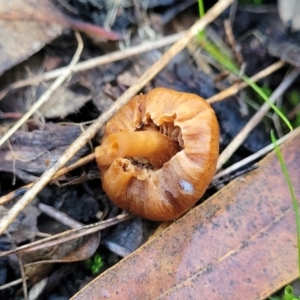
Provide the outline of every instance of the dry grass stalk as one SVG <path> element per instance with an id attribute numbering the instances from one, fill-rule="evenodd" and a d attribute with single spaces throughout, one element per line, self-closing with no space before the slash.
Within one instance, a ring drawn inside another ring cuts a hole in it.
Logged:
<path id="1" fill-rule="evenodd" d="M 253 154 L 232 165 L 224 170 L 221 171 L 214 176 L 213 181 L 215 181 L 219 179 L 224 176 L 228 175 L 233 172 L 236 171 L 244 166 L 265 155 L 269 152 L 274 149 L 274 145 L 270 144 Z M 287 134 L 278 140 L 277 141 L 277 145 L 280 145 L 293 136 L 300 130 L 300 127 Z"/>
<path id="2" fill-rule="evenodd" d="M 274 103 L 287 89 L 294 81 L 300 73 L 299 69 L 293 69 L 291 73 L 285 78 L 273 93 L 270 97 L 268 102 L 266 102 L 260 109 L 250 120 L 238 134 L 224 150 L 221 154 L 219 158 L 217 166 L 218 171 L 227 161 L 232 155 L 240 146 L 244 141 L 253 128 L 258 125 L 258 124 L 266 114 L 270 108 L 270 103 Z"/>
<path id="3" fill-rule="evenodd" d="M 208 103 L 212 104 L 223 100 L 238 93 L 241 90 L 249 86 L 246 82 L 240 82 L 242 83 L 238 83 L 234 84 L 228 88 L 213 96 L 207 99 Z M 279 61 L 269 66 L 263 70 L 259 72 L 250 78 L 251 82 L 256 82 L 263 78 L 264 78 L 268 76 L 278 70 L 286 64 L 282 61 Z"/>
<path id="4" fill-rule="evenodd" d="M 113 218 L 112 218 L 92 224 L 87 225 L 77 228 L 65 231 L 25 245 L 16 248 L 5 252 L 0 252 L 0 257 L 6 256 L 12 254 L 16 254 L 27 253 L 48 247 L 56 246 L 62 243 L 70 241 L 86 235 L 94 233 L 107 228 L 114 225 L 129 219 L 134 216 L 130 214 L 121 214 Z"/>
<path id="5" fill-rule="evenodd" d="M 81 37 L 79 33 L 75 31 L 76 38 L 78 42 L 78 47 L 74 56 L 69 65 L 53 83 L 47 90 L 46 92 L 41 95 L 41 96 L 21 118 L 6 132 L 0 140 L 0 147 L 13 135 L 13 133 L 17 130 L 39 109 L 42 105 L 48 101 L 51 96 L 63 83 L 67 78 L 71 75 L 73 67 L 75 66 L 79 59 L 81 53 L 83 49 L 83 42 Z"/>
<path id="6" fill-rule="evenodd" d="M 110 63 L 134 56 L 151 50 L 170 45 L 180 39 L 185 35 L 185 32 L 180 32 L 175 34 L 158 39 L 158 40 L 146 42 L 136 46 L 132 46 L 131 48 L 124 49 L 110 53 L 84 61 L 80 62 L 74 66 L 72 72 L 75 73 L 84 71 L 92 69 L 100 66 L 106 64 Z M 20 80 L 13 83 L 8 86 L 0 92 L 0 100 L 10 91 L 16 89 L 24 87 L 31 85 L 37 85 L 42 82 L 55 79 L 63 73 L 68 67 L 63 67 L 44 73 L 44 74 L 25 79 Z"/>

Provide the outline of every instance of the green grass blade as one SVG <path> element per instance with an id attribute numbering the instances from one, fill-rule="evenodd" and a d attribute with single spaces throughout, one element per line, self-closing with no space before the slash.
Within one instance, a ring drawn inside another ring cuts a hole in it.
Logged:
<path id="1" fill-rule="evenodd" d="M 200 17 L 203 17 L 205 13 L 204 8 L 203 0 L 198 0 L 198 4 L 199 14 Z"/>
<path id="2" fill-rule="evenodd" d="M 202 44 L 201 45 L 209 54 L 211 56 L 224 67 L 231 72 L 237 75 L 239 72 L 239 70 L 236 64 L 229 58 L 225 55 L 220 50 L 215 44 L 205 39 L 198 41 Z"/>
<path id="3" fill-rule="evenodd" d="M 203 48 L 218 62 L 224 67 L 231 72 L 236 75 L 240 74 L 239 73 L 239 70 L 232 60 L 222 53 L 219 48 L 205 39 L 201 39 L 202 43 L 201 43 Z M 287 118 L 283 113 L 277 106 L 272 103 L 269 103 L 269 102 L 269 98 L 263 90 L 255 83 L 248 77 L 244 75 L 242 78 L 262 99 L 270 105 L 270 106 L 275 112 L 280 117 L 290 130 L 294 130 L 291 124 Z"/>
<path id="4" fill-rule="evenodd" d="M 269 102 L 269 98 L 265 93 L 257 84 L 252 81 L 246 76 L 242 76 L 242 79 L 254 90 L 260 95 L 265 102 L 267 102 L 270 106 L 285 123 L 291 131 L 293 128 L 290 122 L 277 106 L 272 103 Z"/>
<path id="5" fill-rule="evenodd" d="M 208 41 L 205 37 L 205 30 L 202 30 L 198 35 L 199 40 L 198 40 L 202 47 L 217 61 L 224 67 L 235 75 L 239 75 L 239 69 L 237 65 L 229 58 L 214 44 Z M 277 106 L 269 102 L 269 98 L 260 87 L 246 76 L 242 76 L 242 79 L 266 102 L 269 103 L 270 107 L 274 110 L 277 115 L 281 118 L 290 130 L 294 130 L 290 122 Z M 199 17 L 203 17 L 205 13 L 203 0 L 198 0 Z"/>
<path id="6" fill-rule="evenodd" d="M 204 9 L 204 5 L 203 0 L 198 0 L 198 4 L 199 14 L 200 18 L 204 16 L 205 12 Z M 205 37 L 205 30 L 203 30 L 199 32 L 198 37 L 199 35 L 200 40 L 203 40 Z"/>

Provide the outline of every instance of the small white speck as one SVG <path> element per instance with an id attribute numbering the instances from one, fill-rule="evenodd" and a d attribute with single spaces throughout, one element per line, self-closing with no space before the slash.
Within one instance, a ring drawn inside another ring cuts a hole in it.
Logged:
<path id="1" fill-rule="evenodd" d="M 40 49 L 40 47 L 41 49 L 43 45 L 44 44 L 38 41 L 35 42 L 34 41 L 31 45 L 33 50 L 35 50 L 35 51 Z"/>
<path id="2" fill-rule="evenodd" d="M 184 191 L 184 192 L 188 193 L 192 193 L 194 192 L 194 188 L 192 184 L 189 182 L 185 180 L 181 179 L 179 181 L 180 186 Z"/>
<path id="3" fill-rule="evenodd" d="M 103 290 L 101 291 L 102 297 L 106 298 L 110 298 L 110 294 L 109 291 L 105 290 Z"/>

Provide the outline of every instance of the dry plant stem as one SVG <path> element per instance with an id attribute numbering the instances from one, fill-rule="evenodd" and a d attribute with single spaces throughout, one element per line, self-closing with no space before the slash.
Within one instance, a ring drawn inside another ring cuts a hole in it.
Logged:
<path id="1" fill-rule="evenodd" d="M 209 23 L 211 22 L 231 4 L 234 0 L 220 0 L 208 11 L 204 17 L 199 20 L 189 29 L 184 37 L 177 42 L 154 64 L 141 76 L 137 82 L 122 94 L 120 98 L 116 101 L 108 111 L 103 114 L 74 142 L 71 145 L 59 159 L 59 160 L 50 167 L 39 179 L 30 190 L 26 192 L 23 196 L 11 209 L 6 216 L 3 217 L 0 224 L 0 234 L 2 234 L 16 217 L 23 210 L 51 179 L 59 169 L 63 167 L 74 155 L 80 149 L 86 144 L 113 115 L 145 86 L 157 74 L 165 67 L 174 56 L 184 49 L 188 42 Z"/>
<path id="2" fill-rule="evenodd" d="M 39 203 L 38 207 L 43 213 L 62 224 L 69 227 L 70 228 L 80 228 L 84 225 L 83 224 L 73 219 L 66 214 L 58 210 L 53 207 L 46 205 L 42 203 Z"/>
<path id="3" fill-rule="evenodd" d="M 208 26 L 206 29 L 206 33 L 210 40 L 220 49 L 222 49 L 222 53 L 224 53 L 228 58 L 233 59 L 234 59 L 234 57 L 232 51 L 232 50 L 224 40 L 224 38 L 219 35 L 220 34 L 211 27 L 213 26 Z M 233 4 L 230 9 L 231 10 L 232 10 L 232 6 L 235 4 Z"/>
<path id="4" fill-rule="evenodd" d="M 22 283 L 23 281 L 23 279 L 21 278 L 16 280 L 15 280 L 6 284 L 0 286 L 0 291 L 14 286 Z M 26 279 L 28 279 L 27 276 Z"/>
<path id="5" fill-rule="evenodd" d="M 202 70 L 205 74 L 211 74 L 212 72 L 208 62 L 205 59 L 201 53 L 201 48 L 199 48 L 199 43 L 198 43 L 195 41 L 191 40 L 187 45 L 187 48 L 190 54 L 193 58 L 198 68 L 198 69 Z M 176 31 L 181 31 L 183 30 L 183 26 L 176 20 L 173 21 L 173 26 L 175 27 Z M 208 27 L 207 26 L 206 31 L 208 31 Z"/>
<path id="6" fill-rule="evenodd" d="M 63 168 L 58 171 L 53 177 L 52 180 L 57 179 L 62 176 L 74 170 L 79 167 L 84 165 L 94 160 L 95 158 L 95 154 L 93 153 L 90 154 L 84 157 L 79 159 L 78 161 L 71 165 Z"/>
<path id="7" fill-rule="evenodd" d="M 51 181 L 54 181 L 64 175 L 83 165 L 84 165 L 95 159 L 95 155 L 96 154 L 92 153 L 80 159 L 73 164 L 69 166 L 65 167 L 61 169 L 53 176 Z M 23 195 L 27 189 L 28 189 L 34 185 L 34 182 L 33 182 L 26 185 L 1 197 L 0 198 L 0 205 L 2 205 L 12 200 L 18 196 Z"/>
<path id="8" fill-rule="evenodd" d="M 245 82 L 241 82 L 243 83 L 237 83 L 224 90 L 217 94 L 207 99 L 207 102 L 211 104 L 214 103 L 221 101 L 227 98 L 236 94 L 241 90 L 247 87 L 249 85 Z M 285 65 L 286 64 L 282 61 L 278 61 L 261 71 L 256 74 L 249 79 L 253 82 L 256 82 L 265 77 L 268 76 L 276 71 Z"/>
<path id="9" fill-rule="evenodd" d="M 49 88 L 31 107 L 23 116 L 20 120 L 17 121 L 4 135 L 0 140 L 0 146 L 1 146 L 12 136 L 14 132 L 22 126 L 41 106 L 43 104 L 47 101 L 56 89 L 58 89 L 72 72 L 73 67 L 75 66 L 79 59 L 83 48 L 83 42 L 79 33 L 75 31 L 76 38 L 78 42 L 78 47 L 72 60 L 68 67 L 53 83 Z"/>
<path id="10" fill-rule="evenodd" d="M 157 41 L 146 42 L 140 45 L 134 46 L 130 48 L 114 52 L 94 58 L 90 59 L 86 61 L 80 62 L 73 68 L 73 73 L 85 71 L 99 66 L 120 60 L 140 54 L 154 49 L 166 46 L 173 43 L 182 38 L 185 34 L 185 32 L 181 32 L 156 40 Z M 30 85 L 36 85 L 44 81 L 51 80 L 56 78 L 62 74 L 68 67 L 63 67 L 61 68 L 47 72 L 41 75 L 26 79 L 17 81 L 18 82 L 13 83 L 6 88 L 0 92 L 0 100 L 11 90 L 16 89 Z"/>
<path id="11" fill-rule="evenodd" d="M 28 295 L 27 282 L 26 284 L 27 277 L 25 275 L 24 265 L 23 264 L 22 259 L 19 255 L 18 258 L 18 262 L 19 266 L 22 279 L 22 283 L 24 298 L 26 300 L 28 300 Z"/>
<path id="12" fill-rule="evenodd" d="M 274 149 L 274 145 L 270 144 L 257 152 L 234 164 L 229 167 L 226 169 L 220 172 L 213 177 L 213 181 L 217 180 L 222 177 L 228 175 L 233 172 L 239 169 L 245 165 L 259 158 Z M 275 142 L 279 145 L 280 145 L 291 137 L 296 134 L 297 131 L 300 131 L 300 127 L 287 134 Z"/>
<path id="13" fill-rule="evenodd" d="M 232 24 L 230 20 L 231 19 L 228 19 L 224 21 L 224 25 L 227 38 L 231 46 L 231 48 L 233 52 L 235 57 L 240 65 L 243 63 L 243 58 L 240 52 L 237 51 L 237 47 L 234 35 L 232 29 Z"/>
<path id="14" fill-rule="evenodd" d="M 218 171 L 227 161 L 231 156 L 240 146 L 254 127 L 258 125 L 258 124 L 262 119 L 268 111 L 270 107 L 269 103 L 274 103 L 287 89 L 294 81 L 300 73 L 300 70 L 296 69 L 293 69 L 290 74 L 286 77 L 273 93 L 270 97 L 268 102 L 265 102 L 263 106 L 260 109 L 251 119 L 245 126 L 232 141 L 224 150 L 221 154 L 219 158 L 217 166 Z"/>
<path id="15" fill-rule="evenodd" d="M 92 224 L 86 225 L 80 228 L 72 229 L 49 237 L 33 242 L 5 252 L 0 252 L 0 257 L 6 256 L 12 254 L 27 253 L 48 247 L 56 246 L 59 244 L 76 239 L 83 236 L 94 233 L 134 217 L 133 215 L 129 214 L 122 214 L 113 218 L 103 221 Z"/>

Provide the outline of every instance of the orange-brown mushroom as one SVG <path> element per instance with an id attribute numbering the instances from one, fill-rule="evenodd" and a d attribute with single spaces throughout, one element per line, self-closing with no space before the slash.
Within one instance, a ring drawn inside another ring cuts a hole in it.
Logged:
<path id="1" fill-rule="evenodd" d="M 125 106 L 107 123 L 102 145 L 96 148 L 95 153 L 98 166 L 101 171 L 102 185 L 109 198 L 118 206 L 135 214 L 153 220 L 169 220 L 177 218 L 190 209 L 205 192 L 215 172 L 219 149 L 219 129 L 217 120 L 213 110 L 207 102 L 197 95 L 175 91 L 164 88 L 156 88 L 147 94 L 136 96 Z"/>

